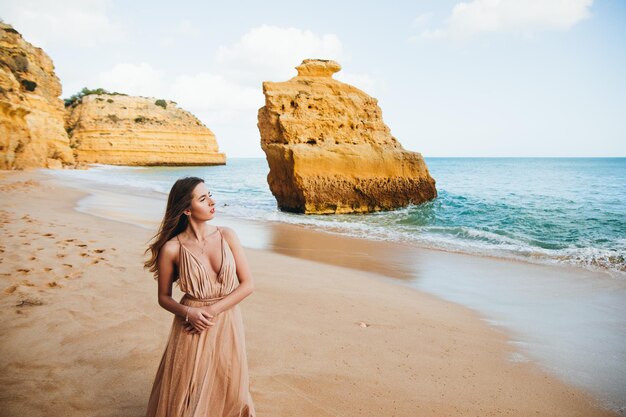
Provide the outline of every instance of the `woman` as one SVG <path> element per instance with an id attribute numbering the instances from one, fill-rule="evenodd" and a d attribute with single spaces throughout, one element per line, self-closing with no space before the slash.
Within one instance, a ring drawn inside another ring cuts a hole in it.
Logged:
<path id="1" fill-rule="evenodd" d="M 174 314 L 167 345 L 156 374 L 148 406 L 147 416 L 188 417 L 247 417 L 256 415 L 250 394 L 243 322 L 238 303 L 253 292 L 253 280 L 240 243 L 234 231 L 226 227 L 209 226 L 207 222 L 215 217 L 215 203 L 201 178 L 189 177 L 177 180 L 170 190 L 165 214 L 158 233 L 149 248 L 153 256 L 145 264 L 158 280 L 158 301 L 160 306 Z M 175 281 L 185 294 L 178 303 L 172 297 L 172 285 Z"/>

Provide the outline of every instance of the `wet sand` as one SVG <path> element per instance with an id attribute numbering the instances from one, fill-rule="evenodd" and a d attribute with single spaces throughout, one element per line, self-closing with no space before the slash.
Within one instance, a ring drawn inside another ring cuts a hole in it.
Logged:
<path id="1" fill-rule="evenodd" d="M 242 238 L 255 277 L 256 291 L 241 303 L 245 327 L 252 393 L 259 416 L 453 416 L 457 415 L 502 416 L 600 416 L 617 415 L 599 408 L 598 401 L 582 389 L 566 384 L 540 368 L 537 363 L 511 360 L 519 354 L 511 334 L 490 324 L 477 312 L 407 285 L 398 285 L 385 271 L 384 248 L 376 268 L 355 265 L 371 262 L 367 257 L 351 264 L 340 255 L 356 249 L 345 240 L 329 235 L 338 246 L 323 245 L 327 254 L 337 254 L 335 265 L 316 258 L 315 250 L 301 250 L 298 257 L 277 250 L 257 249 Z M 143 416 L 152 382 L 173 317 L 156 303 L 156 283 L 142 267 L 144 249 L 152 230 L 93 216 L 73 209 L 85 192 L 61 186 L 39 172 L 3 172 L 0 176 L 0 225 L 3 237 L 0 249 L 0 302 L 3 313 L 0 317 L 0 416 L 42 415 L 93 416 Z M 305 236 L 291 228 L 274 233 L 282 239 L 275 244 L 289 250 Z M 461 269 L 449 258 L 448 273 L 465 274 Z M 248 235 L 234 226 L 240 237 Z"/>

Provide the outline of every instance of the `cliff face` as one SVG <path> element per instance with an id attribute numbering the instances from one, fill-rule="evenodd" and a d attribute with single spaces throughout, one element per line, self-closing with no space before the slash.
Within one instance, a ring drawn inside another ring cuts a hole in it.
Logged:
<path id="1" fill-rule="evenodd" d="M 150 98 L 119 95 L 87 95 L 67 109 L 66 127 L 78 162 L 120 165 L 224 165 L 227 157 L 219 151 L 214 134 L 190 113 L 178 108 L 174 102 Z"/>
<path id="2" fill-rule="evenodd" d="M 64 126 L 64 105 L 59 97 L 61 93 L 61 85 L 55 74 L 52 61 L 42 50 L 25 41 L 19 33 L 9 25 L 0 22 L 0 169 L 19 169 L 41 167 L 59 168 L 66 164 L 74 164 L 74 158 Z"/>
<path id="3" fill-rule="evenodd" d="M 258 126 L 261 136 L 261 146 L 266 155 L 270 169 L 268 182 L 281 210 L 306 213 L 345 213 L 387 210 L 423 202 L 436 197 L 435 180 L 431 177 L 421 154 L 404 150 L 382 120 L 382 112 L 376 100 L 355 87 L 332 79 L 332 74 L 342 69 L 337 62 L 322 60 L 305 60 L 297 69 L 299 75 L 286 82 L 264 82 L 265 106 L 258 112 Z"/>

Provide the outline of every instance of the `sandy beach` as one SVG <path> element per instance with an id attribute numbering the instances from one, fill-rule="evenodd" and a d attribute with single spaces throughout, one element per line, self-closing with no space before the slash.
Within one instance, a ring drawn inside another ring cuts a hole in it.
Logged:
<path id="1" fill-rule="evenodd" d="M 517 352 L 508 333 L 491 325 L 475 311 L 414 288 L 394 284 L 385 273 L 383 257 L 378 268 L 341 261 L 343 239 L 327 235 L 338 260 L 333 264 L 315 259 L 315 255 L 256 249 L 239 233 L 255 277 L 255 292 L 240 304 L 245 324 L 252 393 L 258 416 L 610 416 L 618 414 L 600 408 L 598 400 L 589 393 L 567 384 L 541 369 L 534 361 L 512 361 Z M 87 195 L 84 191 L 63 186 L 38 171 L 0 173 L 0 225 L 3 237 L 0 247 L 1 308 L 0 327 L 0 416 L 143 416 L 153 379 L 165 345 L 173 315 L 158 306 L 156 281 L 142 268 L 146 243 L 153 233 L 148 229 L 75 211 L 78 200 Z M 280 229 L 283 248 L 300 237 L 291 228 Z M 451 271 L 470 275 L 477 271 Z M 183 295 L 175 289 L 176 300 Z"/>

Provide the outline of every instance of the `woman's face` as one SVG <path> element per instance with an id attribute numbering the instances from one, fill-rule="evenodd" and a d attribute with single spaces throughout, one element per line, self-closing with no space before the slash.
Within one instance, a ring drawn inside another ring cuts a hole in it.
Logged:
<path id="1" fill-rule="evenodd" d="M 211 220 L 215 214 L 215 203 L 206 187 L 204 183 L 200 182 L 194 189 L 192 194 L 193 196 L 191 203 L 191 216 L 198 221 L 204 221 Z"/>

